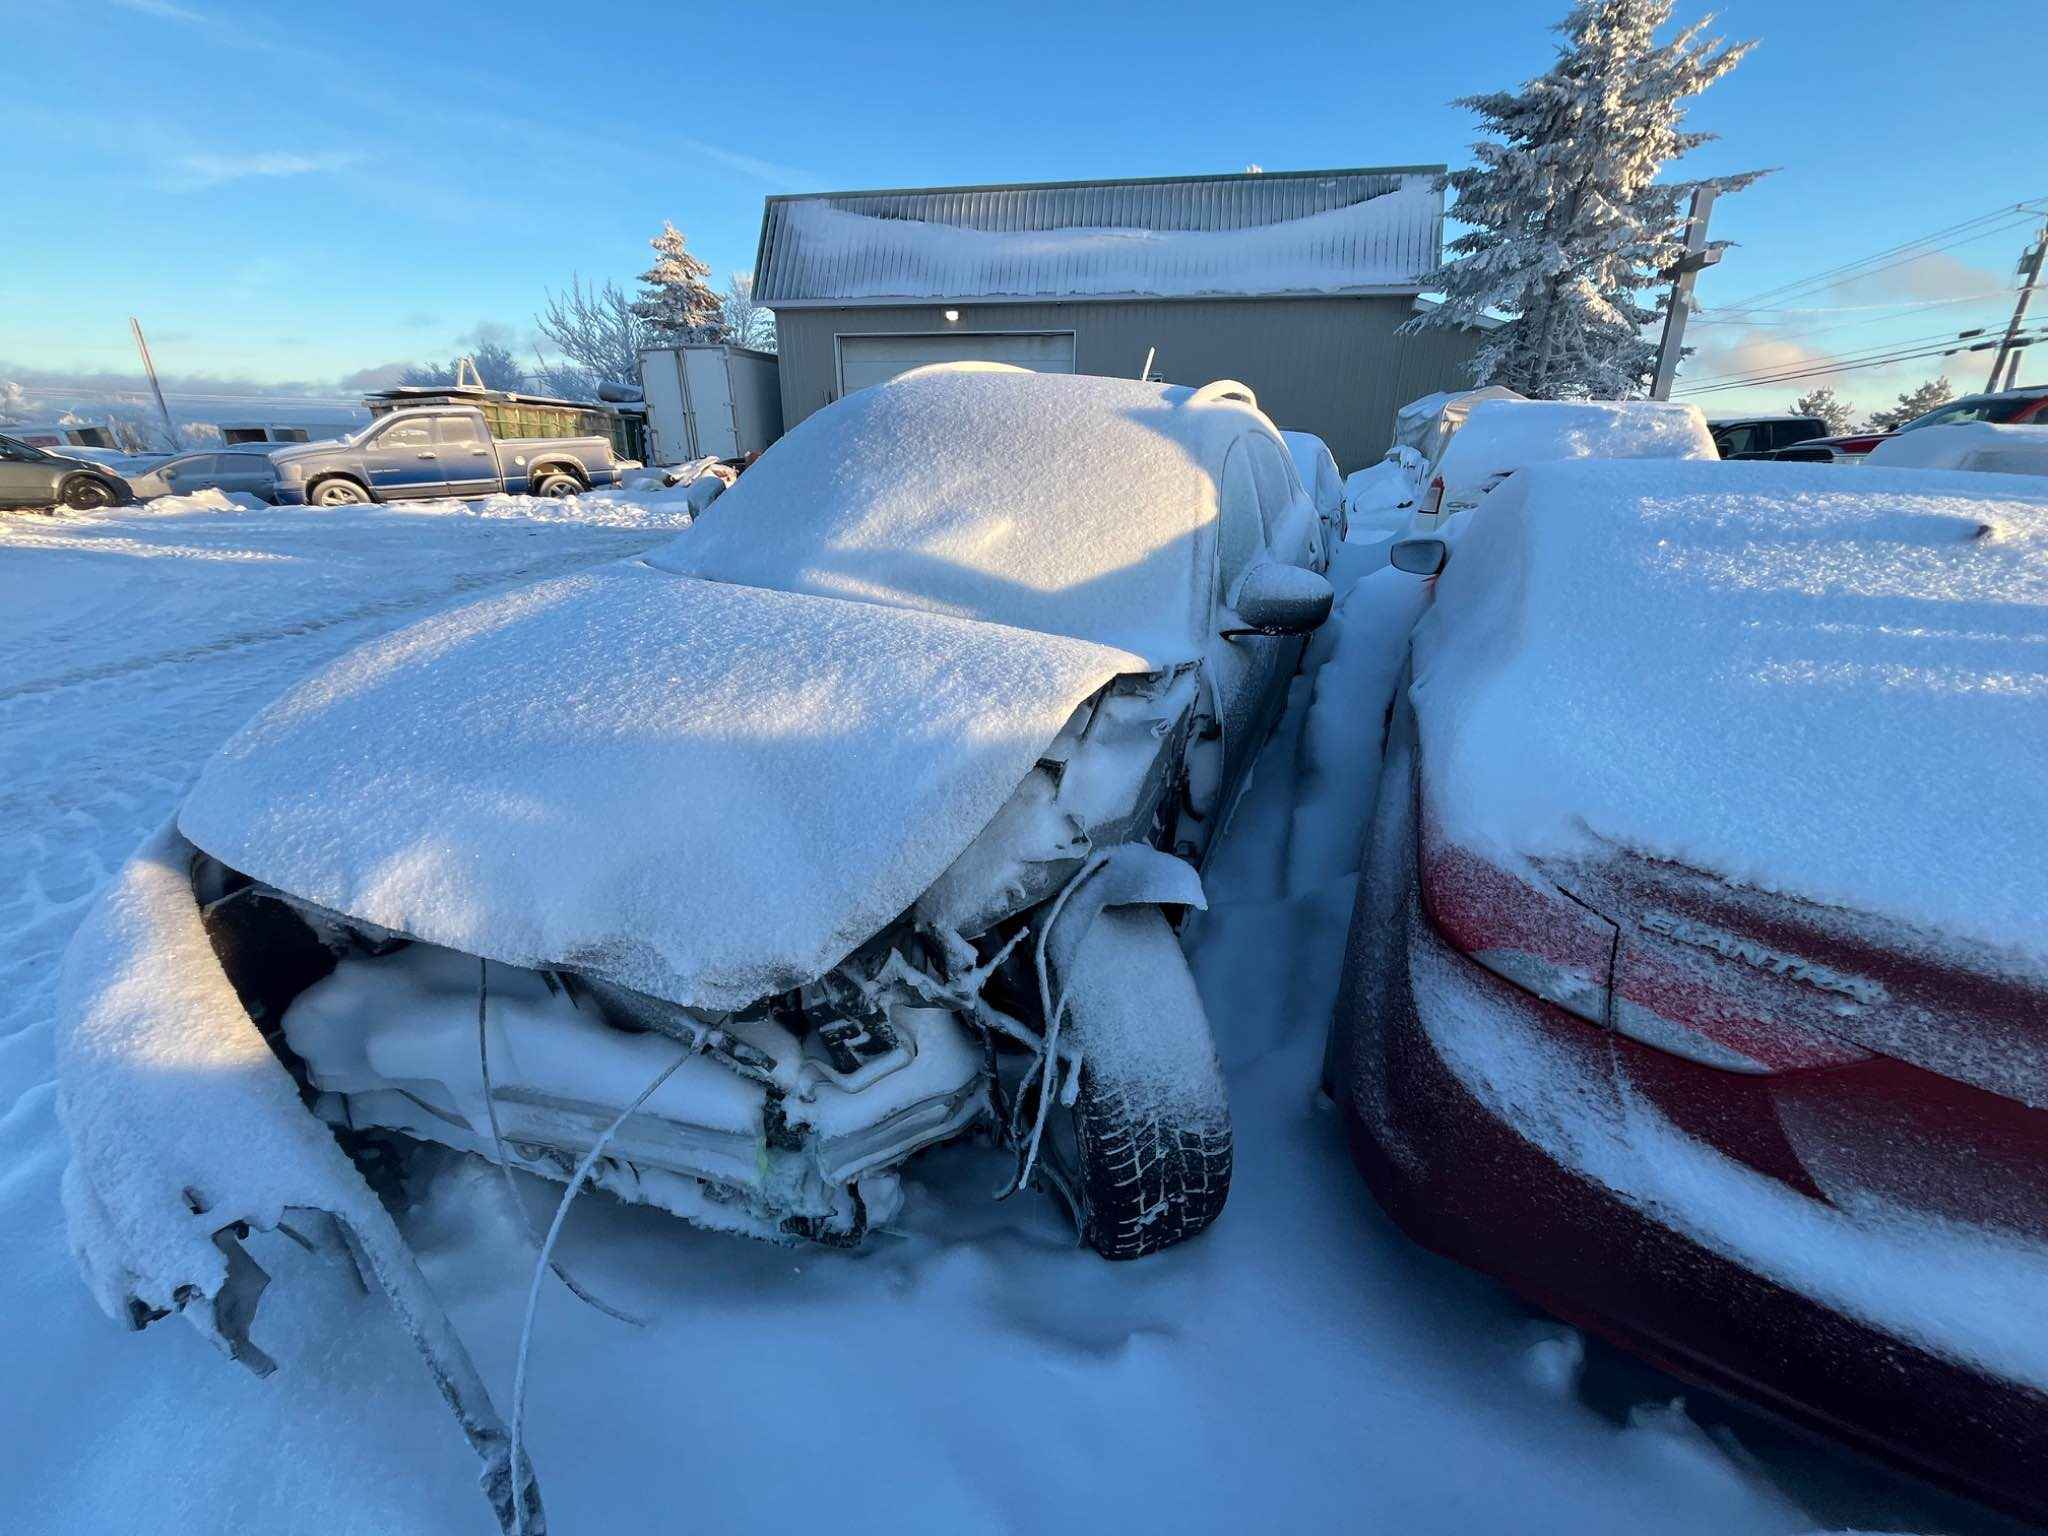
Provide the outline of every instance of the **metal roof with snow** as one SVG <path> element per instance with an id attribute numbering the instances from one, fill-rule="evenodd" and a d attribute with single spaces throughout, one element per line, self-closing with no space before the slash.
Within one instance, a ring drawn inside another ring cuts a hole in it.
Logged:
<path id="1" fill-rule="evenodd" d="M 1441 258 L 1442 166 L 1403 167 L 773 196 L 767 199 L 756 265 L 758 300 L 776 308 L 824 307 L 949 299 L 997 301 L 1412 294 Z"/>

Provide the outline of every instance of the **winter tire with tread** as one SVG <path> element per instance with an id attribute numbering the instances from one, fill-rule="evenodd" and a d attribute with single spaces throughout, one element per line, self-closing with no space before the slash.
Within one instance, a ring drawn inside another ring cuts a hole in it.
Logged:
<path id="1" fill-rule="evenodd" d="M 1055 1105 L 1044 1151 L 1067 1186 L 1084 1242 L 1112 1260 L 1141 1258 L 1195 1236 L 1217 1219 L 1228 1197 L 1233 1165 L 1233 1136 L 1222 1073 L 1202 1003 L 1175 935 L 1157 907 L 1129 907 L 1101 912 L 1074 961 L 1063 1036 L 1079 1048 L 1082 1063 L 1078 1095 L 1071 1111 Z"/>

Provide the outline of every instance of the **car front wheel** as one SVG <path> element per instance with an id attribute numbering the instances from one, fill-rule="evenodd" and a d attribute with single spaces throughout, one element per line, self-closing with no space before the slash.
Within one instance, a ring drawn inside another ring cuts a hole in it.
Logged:
<path id="1" fill-rule="evenodd" d="M 1102 911 L 1076 955 L 1066 982 L 1070 1008 L 1062 1030 L 1081 1055 L 1079 1090 L 1071 1108 L 1054 1105 L 1042 1151 L 1073 1204 L 1083 1240 L 1107 1259 L 1136 1259 L 1193 1237 L 1217 1219 L 1228 1197 L 1233 1165 L 1233 1135 L 1224 1082 L 1205 1012 L 1177 938 L 1157 907 L 1127 907 Z"/>
<path id="2" fill-rule="evenodd" d="M 360 485 L 353 481 L 345 479 L 330 479 L 319 483 L 313 488 L 309 500 L 316 506 L 334 507 L 367 504 L 370 500 L 368 492 Z"/>
<path id="3" fill-rule="evenodd" d="M 86 474 L 66 479 L 59 491 L 59 501 L 68 509 L 80 511 L 95 510 L 113 505 L 117 499 L 115 491 L 106 482 Z"/>

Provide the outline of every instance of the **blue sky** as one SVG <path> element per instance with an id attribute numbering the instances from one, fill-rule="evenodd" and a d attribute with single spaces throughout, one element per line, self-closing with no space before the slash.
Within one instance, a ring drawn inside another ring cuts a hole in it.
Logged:
<path id="1" fill-rule="evenodd" d="M 446 357 L 480 334 L 510 335 L 523 351 L 543 290 L 570 277 L 629 279 L 646 264 L 646 238 L 671 217 L 719 275 L 751 265 L 764 194 L 796 190 L 1385 164 L 1465 162 L 1475 127 L 1452 97 L 1512 85 L 1546 66 L 1563 3 L 1461 3 L 1416 26 L 1416 6 L 1035 3 L 1027 7 L 430 3 L 402 8 L 212 0 L 76 0 L 31 6 L 7 19 L 13 78 L 38 84 L 10 101 L 4 135 L 10 226 L 0 278 L 0 372 L 133 372 L 126 315 L 142 316 L 162 371 L 178 380 L 299 381 L 331 391 L 398 362 Z M 1715 234 L 1742 243 L 1700 286 L 1710 308 L 2048 191 L 2048 165 L 1997 42 L 2024 29 L 2010 4 L 1876 1 L 1855 6 L 1728 0 L 1717 30 L 1763 41 L 1748 63 L 1696 103 L 1690 125 L 1723 135 L 1684 164 L 1690 173 L 1783 167 L 1715 211 Z M 2005 312 L 2022 231 L 1990 229 L 1972 242 L 1855 286 L 1802 295 L 1752 325 L 1702 324 L 1693 379 L 1980 323 Z M 1934 365 L 1846 375 L 1843 390 L 1873 405 Z M 1802 385 L 1711 397 L 1714 406 L 1783 406 Z M 1975 357 L 1950 370 L 1972 388 L 1987 365 Z"/>

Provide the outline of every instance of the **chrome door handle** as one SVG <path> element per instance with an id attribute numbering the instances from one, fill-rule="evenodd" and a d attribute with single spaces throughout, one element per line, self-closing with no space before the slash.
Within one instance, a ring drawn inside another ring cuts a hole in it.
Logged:
<path id="1" fill-rule="evenodd" d="M 433 459 L 437 458 L 437 454 L 430 451 L 422 451 L 417 454 L 418 459 Z"/>

